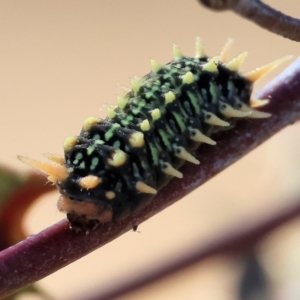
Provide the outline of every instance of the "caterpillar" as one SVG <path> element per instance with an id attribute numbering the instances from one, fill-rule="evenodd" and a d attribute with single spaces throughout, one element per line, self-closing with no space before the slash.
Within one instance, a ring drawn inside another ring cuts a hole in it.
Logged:
<path id="1" fill-rule="evenodd" d="M 44 154 L 48 161 L 41 161 L 21 156 L 17 156 L 21 161 L 45 173 L 50 181 L 58 187 L 60 194 L 57 206 L 60 211 L 66 213 L 72 229 L 89 231 L 101 223 L 124 219 L 129 215 L 137 212 L 151 201 L 157 192 L 174 177 L 183 178 L 180 168 L 185 162 L 200 164 L 199 160 L 192 155 L 201 143 L 217 145 L 211 137 L 214 133 L 232 128 L 238 119 L 249 118 L 267 118 L 271 116 L 269 113 L 256 110 L 254 108 L 266 105 L 268 100 L 259 100 L 251 98 L 253 83 L 266 73 L 288 58 L 283 58 L 244 74 L 239 73 L 239 68 L 248 53 L 242 53 L 228 62 L 227 57 L 232 40 L 228 40 L 219 56 L 210 58 L 206 55 L 201 39 L 197 36 L 195 57 L 184 56 L 177 45 L 173 45 L 173 60 L 165 65 L 160 65 L 156 60 L 151 60 L 151 72 L 141 78 L 134 78 L 131 82 L 131 87 L 123 97 L 117 97 L 117 107 L 107 107 L 108 114 L 105 119 L 90 117 L 85 120 L 80 135 L 68 137 L 63 143 L 64 155 Z"/>

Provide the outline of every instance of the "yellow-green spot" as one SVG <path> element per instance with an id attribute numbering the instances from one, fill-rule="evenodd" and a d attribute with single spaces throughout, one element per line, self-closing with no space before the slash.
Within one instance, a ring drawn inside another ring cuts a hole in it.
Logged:
<path id="1" fill-rule="evenodd" d="M 140 109 L 144 107 L 145 107 L 146 103 L 143 101 L 139 101 L 138 104 L 137 104 Z"/>
<path id="2" fill-rule="evenodd" d="M 75 165 L 79 163 L 79 161 L 83 158 L 83 154 L 80 152 L 78 152 L 77 154 L 76 152 L 75 159 L 73 162 L 74 165 L 75 163 Z"/>
<path id="3" fill-rule="evenodd" d="M 212 99 L 212 103 L 217 103 L 219 96 L 219 91 L 218 87 L 215 83 L 211 82 L 210 83 L 209 92 L 210 92 Z"/>
<path id="4" fill-rule="evenodd" d="M 105 143 L 104 141 L 99 139 L 100 140 L 97 140 L 93 143 L 96 145 L 101 145 Z"/>
<path id="5" fill-rule="evenodd" d="M 129 125 L 129 121 L 127 119 L 123 120 L 125 119 L 121 120 L 121 124 L 124 126 L 128 126 Z"/>
<path id="6" fill-rule="evenodd" d="M 152 159 L 154 163 L 154 165 L 158 166 L 157 165 L 159 164 L 159 160 L 158 151 L 156 147 L 151 143 L 149 144 L 150 148 Z"/>
<path id="7" fill-rule="evenodd" d="M 95 146 L 89 146 L 87 149 L 87 155 L 91 155 L 95 150 Z"/>
<path id="8" fill-rule="evenodd" d="M 76 159 L 79 160 L 83 158 L 83 154 L 80 152 L 78 152 L 75 156 Z"/>
<path id="9" fill-rule="evenodd" d="M 118 149 L 119 149 L 121 144 L 120 141 L 118 141 L 118 140 L 113 143 L 113 148 Z"/>
<path id="10" fill-rule="evenodd" d="M 160 91 L 160 88 L 161 82 L 159 82 L 159 85 L 157 85 L 153 86 L 153 91 L 158 92 L 156 91 Z"/>
<path id="11" fill-rule="evenodd" d="M 189 117 L 189 116 L 182 106 L 180 103 L 179 108 L 184 119 L 190 118 Z"/>
<path id="12" fill-rule="evenodd" d="M 85 169 L 86 167 L 85 162 L 84 161 L 80 163 L 79 168 L 81 169 Z"/>
<path id="13" fill-rule="evenodd" d="M 172 85 L 175 85 L 175 81 L 174 76 L 178 75 L 177 74 L 177 70 L 176 72 L 172 72 L 176 74 L 165 74 L 163 77 L 163 78 L 165 81 L 169 81 Z"/>
<path id="14" fill-rule="evenodd" d="M 110 140 L 113 136 L 114 135 L 114 131 L 119 127 L 120 127 L 120 125 L 116 123 L 115 123 L 111 125 L 113 126 L 105 133 L 105 141 L 106 141 Z"/>
<path id="15" fill-rule="evenodd" d="M 170 152 L 172 149 L 172 147 L 169 140 L 168 136 L 165 131 L 164 131 L 161 129 L 159 129 L 159 133 L 162 139 L 164 144 L 168 149 Z"/>
<path id="16" fill-rule="evenodd" d="M 100 140 L 100 138 L 101 138 L 99 134 L 94 134 L 92 138 L 94 140 Z"/>
<path id="17" fill-rule="evenodd" d="M 169 127 L 171 126 L 166 125 L 167 134 L 171 137 L 175 136 L 174 135 L 174 133 L 173 130 Z"/>
<path id="18" fill-rule="evenodd" d="M 227 84 L 227 88 L 229 92 L 228 94 L 228 98 L 234 97 L 236 90 L 236 89 L 233 82 L 231 81 L 230 80 Z"/>
<path id="19" fill-rule="evenodd" d="M 140 113 L 140 109 L 138 108 L 136 108 L 132 110 L 132 112 L 134 115 L 138 115 Z"/>
<path id="20" fill-rule="evenodd" d="M 153 95 L 153 92 L 151 91 L 149 91 L 145 93 L 145 97 L 146 99 L 150 99 Z"/>
<path id="21" fill-rule="evenodd" d="M 126 117 L 127 118 L 121 120 L 121 124 L 124 126 L 128 126 L 130 123 L 131 122 L 133 121 L 133 116 L 129 115 Z"/>
<path id="22" fill-rule="evenodd" d="M 200 113 L 200 106 L 202 102 L 203 104 L 203 99 L 201 95 L 197 91 L 197 95 L 194 95 L 196 94 L 190 91 L 187 91 L 187 96 L 188 96 L 195 111 L 198 116 Z"/>
<path id="23" fill-rule="evenodd" d="M 184 132 L 186 128 L 185 122 L 181 119 L 183 118 L 178 114 L 179 113 L 173 112 L 174 118 L 175 116 L 176 121 L 182 132 Z"/>
<path id="24" fill-rule="evenodd" d="M 91 171 L 95 170 L 99 162 L 99 158 L 98 157 L 94 157 L 91 162 L 90 170 L 93 170 Z"/>

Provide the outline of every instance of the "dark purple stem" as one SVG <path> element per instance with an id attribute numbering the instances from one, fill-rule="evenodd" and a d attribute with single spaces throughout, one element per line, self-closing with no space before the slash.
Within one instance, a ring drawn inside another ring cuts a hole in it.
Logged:
<path id="1" fill-rule="evenodd" d="M 197 0 L 202 4 L 207 7 L 213 10 L 218 11 L 226 10 L 230 9 L 234 11 L 240 15 L 252 21 L 262 27 L 272 32 L 295 41 L 300 41 L 300 20 L 289 16 L 265 4 L 259 0 Z"/>
<path id="2" fill-rule="evenodd" d="M 298 59 L 293 65 L 266 87 L 260 94 L 260 98 L 271 98 L 271 103 L 265 109 L 274 115 L 268 119 L 239 122 L 235 129 L 222 134 L 216 147 L 202 145 L 195 155 L 201 160 L 201 166 L 186 164 L 181 170 L 185 177 L 180 180 L 175 179 L 166 187 L 162 189 L 152 203 L 137 214 L 117 223 L 107 223 L 100 226 L 88 235 L 74 233 L 69 230 L 67 221 L 60 222 L 36 235 L 30 236 L 25 240 L 11 247 L 0 252 L 0 296 L 3 296 L 29 284 L 39 280 L 109 242 L 131 229 L 133 225 L 142 223 L 149 218 L 180 199 L 237 160 L 267 139 L 286 126 L 293 123 L 300 118 L 300 60 Z"/>
<path id="3" fill-rule="evenodd" d="M 151 284 L 168 276 L 173 275 L 177 272 L 182 271 L 197 263 L 214 255 L 223 254 L 232 254 L 251 253 L 254 249 L 256 243 L 268 233 L 284 223 L 300 216 L 300 200 L 295 204 L 272 213 L 268 216 L 257 220 L 255 224 L 251 224 L 245 225 L 245 220 L 242 220 L 238 223 L 232 225 L 215 236 L 205 245 L 201 242 L 195 244 L 190 252 L 185 249 L 184 253 L 180 253 L 180 258 L 176 257 L 175 259 L 165 262 L 159 269 L 156 265 L 155 269 L 147 269 L 147 271 L 136 274 L 123 282 L 119 282 L 117 286 L 110 287 L 96 291 L 90 296 L 84 295 L 85 300 L 111 300 L 137 290 Z M 77 300 L 82 299 L 82 295 L 75 299 Z"/>
<path id="4" fill-rule="evenodd" d="M 233 9 L 235 12 L 248 19 L 249 19 L 260 26 L 272 32 L 295 41 L 300 41 L 300 20 L 286 15 L 279 11 L 274 9 L 271 7 L 258 0 L 253 1 L 245 0 L 240 0 L 236 6 Z"/>

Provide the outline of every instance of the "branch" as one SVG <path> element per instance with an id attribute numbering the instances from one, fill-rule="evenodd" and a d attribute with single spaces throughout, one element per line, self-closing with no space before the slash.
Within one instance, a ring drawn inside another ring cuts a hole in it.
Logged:
<path id="1" fill-rule="evenodd" d="M 260 98 L 271 98 L 271 102 L 267 107 L 267 111 L 274 115 L 270 118 L 262 120 L 242 121 L 238 123 L 235 129 L 224 133 L 217 139 L 218 145 L 214 147 L 203 145 L 197 151 L 195 156 L 201 160 L 201 166 L 186 164 L 181 170 L 184 175 L 184 179 L 174 179 L 166 187 L 162 189 L 151 203 L 136 215 L 132 215 L 120 222 L 102 224 L 88 235 L 75 233 L 69 230 L 68 222 L 64 220 L 43 231 L 36 235 L 31 236 L 22 242 L 0 252 L 0 296 L 4 296 L 18 289 L 41 279 L 111 241 L 131 229 L 133 225 L 141 223 L 180 199 L 246 154 L 286 126 L 293 123 L 300 118 L 300 58 L 292 65 L 285 72 L 266 87 L 260 94 Z"/>
<path id="2" fill-rule="evenodd" d="M 272 32 L 295 41 L 300 41 L 300 20 L 286 15 L 279 11 L 265 4 L 259 0 L 197 0 L 202 4 L 207 7 L 215 11 L 232 10 L 238 14 L 252 21 L 262 27 Z"/>
<path id="3" fill-rule="evenodd" d="M 202 240 L 196 243 L 193 249 L 189 251 L 187 249 L 177 257 L 164 263 L 160 268 L 148 269 L 143 273 L 139 273 L 127 280 L 126 279 L 117 286 L 116 285 L 94 292 L 91 296 L 84 295 L 85 300 L 111 300 L 126 296 L 130 298 L 128 294 L 163 279 L 168 276 L 174 275 L 178 272 L 182 271 L 212 256 L 222 254 L 235 254 L 237 255 L 251 252 L 260 240 L 267 234 L 286 222 L 296 218 L 300 216 L 300 200 L 296 202 L 286 201 L 293 204 L 288 207 L 279 209 L 275 212 L 271 213 L 267 218 L 263 216 L 253 224 L 246 224 L 244 219 L 219 233 L 203 246 Z M 77 300 L 82 299 L 82 295 L 76 299 Z"/>

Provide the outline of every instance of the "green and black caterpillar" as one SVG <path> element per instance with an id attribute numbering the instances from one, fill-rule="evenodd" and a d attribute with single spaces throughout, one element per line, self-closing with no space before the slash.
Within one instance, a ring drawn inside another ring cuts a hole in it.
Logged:
<path id="1" fill-rule="evenodd" d="M 117 97 L 118 107 L 108 107 L 108 115 L 105 120 L 91 116 L 85 120 L 80 135 L 67 138 L 64 143 L 64 156 L 45 154 L 49 161 L 43 162 L 23 157 L 18 157 L 24 162 L 47 174 L 49 180 L 57 185 L 61 195 L 58 201 L 59 210 L 66 213 L 72 228 L 84 230 L 88 230 L 101 223 L 122 219 L 138 211 L 150 202 L 161 187 L 165 185 L 174 177 L 183 178 L 179 169 L 186 162 L 200 164 L 199 160 L 192 155 L 202 142 L 215 146 L 216 142 L 209 137 L 218 131 L 232 128 L 239 118 L 267 118 L 271 114 L 255 110 L 254 107 L 266 105 L 269 101 L 251 99 L 252 86 L 256 80 L 282 62 L 284 58 L 245 74 L 239 73 L 239 67 L 246 56 L 246 51 L 228 62 L 227 58 L 231 39 L 227 42 L 220 55 L 212 58 L 206 56 L 200 38 L 196 38 L 196 57 L 184 57 L 177 45 L 173 46 L 174 60 L 163 66 L 151 59 L 151 72 L 140 79 L 136 78 L 131 81 L 131 88 L 124 97 Z"/>

